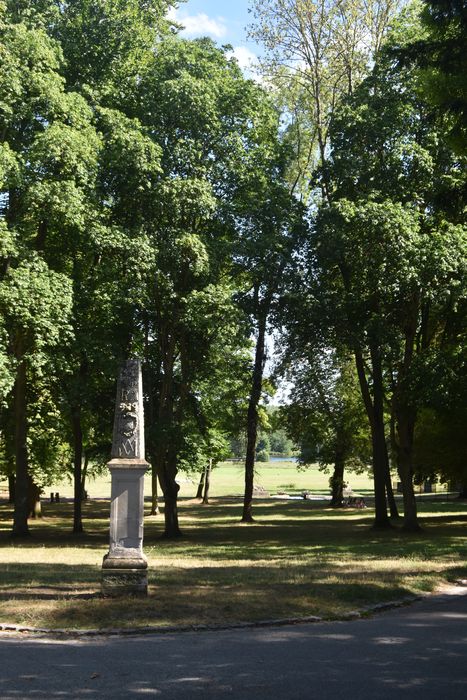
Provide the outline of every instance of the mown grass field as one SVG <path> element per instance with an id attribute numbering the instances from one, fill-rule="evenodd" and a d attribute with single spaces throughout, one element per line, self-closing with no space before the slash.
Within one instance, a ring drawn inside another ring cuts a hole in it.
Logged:
<path id="1" fill-rule="evenodd" d="M 302 493 L 305 489 L 317 494 L 329 494 L 329 473 L 324 473 L 315 466 L 304 470 L 298 470 L 296 464 L 290 461 L 272 462 L 266 463 L 256 463 L 255 483 L 271 494 L 284 491 L 291 494 Z M 234 496 L 242 496 L 244 487 L 244 467 L 242 463 L 223 462 L 212 472 L 210 493 L 213 497 Z M 110 474 L 89 481 L 87 489 L 91 498 L 109 497 L 110 491 Z M 357 492 L 369 495 L 373 490 L 372 482 L 367 474 L 356 474 L 350 473 L 346 478 L 352 489 Z M 179 478 L 180 486 L 180 497 L 185 498 L 192 498 L 196 493 L 198 478 L 196 474 L 180 474 Z M 59 492 L 64 498 L 73 498 L 73 486 L 68 478 L 45 489 L 45 501 L 50 492 Z M 149 475 L 146 476 L 145 493 L 149 495 L 151 487 Z M 2 483 L 0 487 L 6 489 L 6 483 Z"/>
<path id="2" fill-rule="evenodd" d="M 206 624 L 312 615 L 337 616 L 370 604 L 392 600 L 414 593 L 430 592 L 445 582 L 467 577 L 467 504 L 459 501 L 419 501 L 424 532 L 407 536 L 397 526 L 389 534 L 371 530 L 372 509 L 331 511 L 323 502 L 269 498 L 255 499 L 254 511 L 257 522 L 249 527 L 240 523 L 241 501 L 233 491 L 234 480 L 240 494 L 242 486 L 240 467 L 229 465 L 221 476 L 221 468 L 213 476 L 211 505 L 203 506 L 193 499 L 194 483 L 182 482 L 180 516 L 184 537 L 175 541 L 162 540 L 163 516 L 148 516 L 145 520 L 145 552 L 149 561 L 150 594 L 147 599 L 102 599 L 99 594 L 101 561 L 107 550 L 109 501 L 99 494 L 99 482 L 89 487 L 91 499 L 84 504 L 86 534 L 74 537 L 70 533 L 72 502 L 44 505 L 44 518 L 31 523 L 32 538 L 19 542 L 10 539 L 12 509 L 5 501 L 0 506 L 0 621 L 43 627 L 92 628 Z M 267 491 L 308 489 L 314 492 L 327 488 L 327 475 L 299 473 L 291 462 L 285 467 L 275 464 L 259 470 L 258 481 Z M 349 477 L 354 492 L 366 493 L 365 483 Z M 100 486 L 109 488 L 104 478 Z"/>

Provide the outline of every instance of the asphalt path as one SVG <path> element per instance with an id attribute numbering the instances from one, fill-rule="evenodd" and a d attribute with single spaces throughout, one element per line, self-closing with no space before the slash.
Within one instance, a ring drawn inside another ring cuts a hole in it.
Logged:
<path id="1" fill-rule="evenodd" d="M 465 587 L 363 620 L 307 624 L 292 626 L 162 634 L 122 637 L 101 637 L 63 640 L 6 634 L 0 635 L 0 699 L 7 700 L 22 698 L 75 698 L 106 699 L 154 697 L 169 700 L 207 698 L 245 700 L 289 700 L 315 698 L 322 700 L 346 698 L 361 700 L 395 698 L 450 700 L 467 700 L 467 591 Z"/>

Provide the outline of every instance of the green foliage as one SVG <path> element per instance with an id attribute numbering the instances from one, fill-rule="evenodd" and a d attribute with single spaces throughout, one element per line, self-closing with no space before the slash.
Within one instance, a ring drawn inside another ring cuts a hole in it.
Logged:
<path id="1" fill-rule="evenodd" d="M 443 145 L 439 138 L 440 125 L 430 121 L 426 105 L 420 100 L 416 87 L 416 74 L 412 68 L 397 68 L 385 54 L 375 67 L 373 75 L 366 80 L 336 116 L 332 129 L 333 147 L 330 162 L 334 190 L 332 204 L 322 208 L 318 220 L 318 255 L 328 271 L 339 270 L 341 283 L 337 286 L 328 285 L 327 290 L 338 309 L 343 309 L 349 339 L 364 339 L 364 333 L 378 332 L 382 342 L 398 342 L 412 311 L 415 297 L 421 293 L 424 299 L 434 302 L 430 312 L 436 316 L 435 308 L 450 300 L 462 298 L 463 261 L 465 250 L 465 228 L 456 222 L 464 203 L 457 195 L 463 179 L 461 164 Z M 450 186 L 454 195 L 451 201 L 445 198 Z M 338 302 L 343 288 L 345 292 L 344 304 Z"/>
<path id="2" fill-rule="evenodd" d="M 414 466 L 416 475 L 420 479 L 432 478 L 464 486 L 467 482 L 467 442 L 465 436 L 465 410 L 460 408 L 454 412 L 440 411 L 426 408 L 421 411 L 416 430 L 414 446 Z"/>
<path id="3" fill-rule="evenodd" d="M 428 100 L 438 109 L 441 116 L 445 121 L 449 140 L 458 153 L 466 154 L 467 140 L 467 87 L 465 77 L 467 70 L 467 57 L 465 49 L 467 38 L 467 10 L 463 0 L 424 0 L 421 18 L 425 32 L 423 37 L 408 44 L 404 49 L 405 55 L 415 59 L 420 69 L 420 79 L 421 87 Z"/>
<path id="4" fill-rule="evenodd" d="M 261 63 L 263 72 L 283 113 L 284 140 L 293 151 L 295 156 L 287 172 L 293 188 L 303 201 L 310 202 L 310 183 L 313 190 L 316 184 L 314 173 L 317 166 L 327 161 L 330 139 L 330 122 L 339 103 L 346 95 L 350 95 L 370 71 L 376 55 L 382 45 L 391 22 L 402 4 L 399 0 L 318 0 L 312 3 L 299 1 L 285 2 L 281 0 L 254 0 L 252 9 L 254 22 L 250 29 L 252 36 L 264 45 L 265 54 Z M 326 182 L 321 180 L 321 195 L 328 197 Z"/>
<path id="5" fill-rule="evenodd" d="M 28 451 L 30 456 L 29 465 L 29 472 L 35 484 L 41 487 L 49 486 L 59 481 L 68 470 L 71 460 L 71 451 L 67 439 L 67 428 L 63 413 L 57 405 L 51 392 L 51 378 L 35 378 L 34 385 L 34 396 L 29 399 L 29 418 Z"/>
<path id="6" fill-rule="evenodd" d="M 248 398 L 255 404 L 255 421 L 260 424 L 257 459 L 293 448 L 279 416 L 304 454 L 328 466 L 341 454 L 353 466 L 367 463 L 368 440 L 349 354 L 360 349 L 370 391 L 375 381 L 368 364 L 375 346 L 382 356 L 385 396 L 398 414 L 421 411 L 415 437 L 415 460 L 422 470 L 429 461 L 421 448 L 429 431 L 456 447 L 440 468 L 458 474 L 462 446 L 449 430 L 462 410 L 466 289 L 465 164 L 460 147 L 457 157 L 446 143 L 446 129 L 462 143 L 465 95 L 460 80 L 466 57 L 458 51 L 465 33 L 463 8 L 456 2 L 427 2 L 423 32 L 413 13 L 395 23 L 389 49 L 377 55 L 398 2 L 292 3 L 256 3 L 257 31 L 268 47 L 275 95 L 243 77 L 237 63 L 208 39 L 187 41 L 178 37 L 166 16 L 168 0 L 0 2 L 0 378 L 2 468 L 12 471 L 13 407 L 18 405 L 18 367 L 27 369 L 24 388 L 30 475 L 44 486 L 74 458 L 88 465 L 102 465 L 109 448 L 115 376 L 120 362 L 132 352 L 144 356 L 149 452 L 156 468 L 176 495 L 176 468 L 196 471 L 227 456 L 230 438 L 243 434 Z M 278 415 L 259 404 L 273 389 L 271 379 L 263 380 L 266 332 L 283 327 L 289 346 L 282 363 L 295 383 L 290 407 Z M 322 201 L 307 212 L 301 203 L 319 188 Z M 251 336 L 256 336 L 258 356 L 252 383 Z M 282 59 L 302 56 L 291 72 Z M 424 95 L 449 114 L 434 114 Z"/>
<path id="7" fill-rule="evenodd" d="M 256 456 L 256 461 L 261 462 L 269 462 L 270 457 L 269 452 L 265 449 L 261 449 L 257 451 Z"/>
<path id="8" fill-rule="evenodd" d="M 370 455 L 370 443 L 366 417 L 360 395 L 357 377 L 351 361 L 328 349 L 306 346 L 304 343 L 301 353 L 298 346 L 293 350 L 295 362 L 288 376 L 293 382 L 289 403 L 281 408 L 281 415 L 288 433 L 300 447 L 299 461 L 301 465 L 309 465 L 317 463 L 324 469 L 337 464 L 359 471 L 368 466 Z M 289 363 L 291 351 L 288 357 Z"/>
<path id="9" fill-rule="evenodd" d="M 396 453 L 399 469 L 405 469 L 406 484 L 410 482 L 413 441 L 418 411 L 427 399 L 422 384 L 435 387 L 436 377 L 429 372 L 433 349 L 442 346 L 454 348 L 459 342 L 459 329 L 465 316 L 465 253 L 467 249 L 466 229 L 463 223 L 465 172 L 463 160 L 450 151 L 442 137 L 443 124 L 419 95 L 416 68 L 411 64 L 401 65 L 393 60 L 393 46 L 382 52 L 371 74 L 337 112 L 331 128 L 331 153 L 322 175 L 330 187 L 330 203 L 322 205 L 316 219 L 315 249 L 311 254 L 316 261 L 319 299 L 314 305 L 320 312 L 328 335 L 334 343 L 343 342 L 360 357 L 359 371 L 363 395 L 368 406 L 373 399 L 377 376 L 393 415 L 392 443 Z M 396 44 L 404 28 L 398 26 L 390 39 Z"/>
<path id="10" fill-rule="evenodd" d="M 65 341 L 70 332 L 71 288 L 69 281 L 63 274 L 54 272 L 37 256 L 31 255 L 30 260 L 24 260 L 16 267 L 10 267 L 0 285 L 0 307 L 5 325 L 12 339 L 21 336 L 24 340 L 24 346 L 29 362 L 36 370 L 40 370 L 47 360 L 47 351 Z"/>

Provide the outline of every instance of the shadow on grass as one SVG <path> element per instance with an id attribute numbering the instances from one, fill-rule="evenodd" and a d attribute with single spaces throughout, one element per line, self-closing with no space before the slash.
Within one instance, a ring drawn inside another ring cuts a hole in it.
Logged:
<path id="1" fill-rule="evenodd" d="M 19 589 L 24 587 L 31 588 L 31 597 L 35 597 L 35 589 L 42 587 L 47 587 L 57 594 L 75 592 L 80 594 L 79 588 L 85 586 L 94 586 L 100 575 L 99 567 L 80 563 L 66 565 L 60 562 L 54 563 L 43 563 L 32 561 L 23 563 L 17 562 L 6 564 L 0 564 L 0 590 L 3 594 L 6 590 Z M 22 591 L 25 596 L 28 591 Z"/>
<path id="2" fill-rule="evenodd" d="M 146 598 L 125 598 L 109 599 L 101 598 L 98 592 L 100 581 L 99 571 L 95 567 L 55 566 L 51 564 L 34 565 L 34 576 L 31 582 L 31 566 L 17 565 L 14 572 L 1 572 L 5 588 L 1 591 L 2 617 L 19 623 L 40 626 L 110 627 L 149 624 L 206 624 L 233 621 L 267 619 L 292 616 L 319 615 L 331 616 L 358 606 L 389 600 L 406 595 L 410 592 L 397 577 L 383 585 L 377 581 L 359 580 L 359 575 L 343 580 L 326 580 L 333 572 L 328 568 L 319 566 L 302 572 L 301 577 L 294 571 L 279 568 L 273 571 L 266 565 L 252 569 L 248 566 L 218 568 L 207 566 L 184 569 L 176 567 L 162 571 L 150 571 L 150 595 Z M 83 592 L 68 590 L 63 584 L 68 581 L 79 589 L 79 584 L 96 590 Z M 56 586 L 57 574 L 62 582 L 62 586 Z"/>
<path id="3" fill-rule="evenodd" d="M 296 572 L 289 580 L 283 571 L 277 578 L 268 566 L 257 568 L 254 573 L 246 566 L 224 568 L 222 581 L 218 580 L 219 571 L 210 567 L 193 568 L 188 571 L 176 568 L 165 572 L 150 571 L 150 592 L 148 598 L 101 598 L 97 591 L 89 594 L 59 592 L 18 591 L 9 597 L 10 605 L 4 608 L 2 616 L 23 624 L 50 627 L 99 628 L 140 626 L 145 625 L 191 625 L 274 619 L 315 615 L 332 618 L 355 609 L 378 603 L 392 601 L 413 594 L 413 589 L 406 584 L 399 573 L 394 572 L 383 580 L 352 574 L 333 581 L 331 571 L 323 567 L 308 571 L 302 580 L 297 579 Z M 56 574 L 44 567 L 39 571 L 45 582 Z M 93 578 L 96 590 L 99 585 L 96 569 L 87 571 L 87 577 Z M 5 598 L 3 592 L 0 598 L 3 607 Z"/>
<path id="4" fill-rule="evenodd" d="M 313 502 L 280 502 L 264 499 L 255 501 L 256 524 L 252 525 L 240 525 L 241 501 L 214 500 L 210 506 L 202 506 L 188 499 L 180 501 L 180 516 L 184 538 L 175 540 L 160 540 L 163 530 L 163 515 L 145 517 L 145 549 L 165 555 L 184 556 L 190 558 L 203 556 L 215 560 L 236 558 L 252 560 L 268 558 L 287 559 L 312 552 L 314 556 L 353 556 L 355 560 L 362 558 L 381 557 L 383 545 L 385 556 L 401 556 L 434 557 L 460 549 L 465 550 L 465 526 L 467 522 L 467 504 L 436 504 L 437 515 L 425 504 L 426 516 L 421 515 L 424 528 L 421 533 L 405 533 L 398 527 L 383 532 L 371 531 L 372 511 L 348 509 L 333 511 Z M 43 518 L 31 522 L 32 537 L 22 540 L 10 539 L 11 520 L 11 505 L 0 506 L 0 548 L 47 548 L 64 547 L 105 550 L 108 544 L 109 502 L 100 500 L 83 503 L 85 533 L 78 535 L 71 534 L 72 503 L 46 504 Z"/>
<path id="5" fill-rule="evenodd" d="M 364 605 L 396 599 L 415 591 L 431 590 L 441 581 L 465 577 L 467 508 L 465 504 L 437 504 L 436 510 L 425 504 L 424 533 L 406 534 L 397 527 L 387 532 L 371 531 L 372 511 L 332 510 L 312 502 L 281 502 L 265 499 L 255 501 L 256 525 L 240 525 L 241 501 L 215 500 L 207 507 L 187 499 L 180 502 L 180 516 L 185 537 L 180 540 L 161 540 L 163 515 L 146 517 L 145 526 L 145 550 L 149 560 L 150 596 L 146 599 L 102 599 L 99 594 L 101 560 L 108 546 L 109 501 L 90 501 L 84 504 L 85 535 L 73 536 L 70 532 L 72 503 L 46 504 L 43 519 L 31 523 L 32 537 L 22 542 L 9 538 L 11 507 L 0 505 L 0 545 L 3 562 L 0 566 L 0 599 L 2 619 L 45 627 L 104 627 L 155 624 L 203 624 L 311 615 L 332 616 Z"/>

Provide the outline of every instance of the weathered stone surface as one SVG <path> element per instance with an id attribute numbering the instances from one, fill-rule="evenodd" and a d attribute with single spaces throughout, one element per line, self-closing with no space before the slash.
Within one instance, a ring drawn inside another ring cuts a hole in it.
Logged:
<path id="1" fill-rule="evenodd" d="M 104 558 L 102 569 L 102 591 L 104 595 L 147 594 L 147 562 L 143 552 L 144 478 L 148 465 L 144 458 L 144 427 L 142 381 L 140 361 L 133 359 L 126 362 L 121 372 L 117 386 L 117 391 L 112 452 L 112 458 L 108 465 L 111 475 L 110 545 L 108 554 Z"/>
<path id="2" fill-rule="evenodd" d="M 147 571 L 144 569 L 111 569 L 103 568 L 101 590 L 103 595 L 107 597 L 115 597 L 129 595 L 137 595 L 146 596 L 148 591 L 148 586 Z"/>
<path id="3" fill-rule="evenodd" d="M 115 558 L 142 558 L 144 499 L 144 476 L 146 469 L 146 465 L 127 466 L 115 465 L 110 462 L 109 466 L 111 473 L 111 503 L 110 526 L 110 557 Z"/>
<path id="4" fill-rule="evenodd" d="M 112 459 L 145 459 L 144 436 L 143 399 L 141 364 L 139 359 L 129 359 L 121 371 L 117 386 L 117 391 L 114 422 L 112 451 L 111 455 Z"/>

